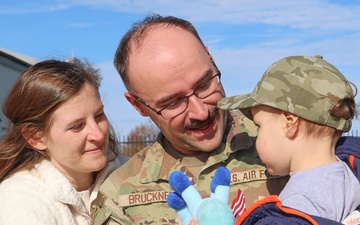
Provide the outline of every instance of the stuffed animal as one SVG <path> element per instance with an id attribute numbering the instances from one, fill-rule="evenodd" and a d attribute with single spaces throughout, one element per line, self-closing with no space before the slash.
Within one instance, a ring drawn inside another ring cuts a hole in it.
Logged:
<path id="1" fill-rule="evenodd" d="M 234 225 L 234 217 L 231 209 L 227 205 L 229 197 L 230 173 L 226 167 L 219 167 L 215 173 L 210 186 L 211 194 L 209 198 L 202 198 L 198 192 L 183 172 L 175 171 L 169 175 L 169 184 L 175 192 L 169 193 L 167 200 L 168 204 L 171 208 L 175 209 L 183 225 L 188 225 L 192 219 L 195 219 L 199 225 Z"/>

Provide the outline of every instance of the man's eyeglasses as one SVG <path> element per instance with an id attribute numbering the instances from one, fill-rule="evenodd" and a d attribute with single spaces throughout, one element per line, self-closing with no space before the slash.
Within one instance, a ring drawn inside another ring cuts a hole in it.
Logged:
<path id="1" fill-rule="evenodd" d="M 149 104 L 145 102 L 140 98 L 135 95 L 132 94 L 133 97 L 137 99 L 137 101 L 138 101 L 144 105 L 149 108 L 157 114 L 162 116 L 165 119 L 170 119 L 175 117 L 179 115 L 184 112 L 187 108 L 189 103 L 188 98 L 194 95 L 198 98 L 200 99 L 204 99 L 206 98 L 215 92 L 221 84 L 221 73 L 217 68 L 214 62 L 213 63 L 218 71 L 218 73 L 213 76 L 197 88 L 190 94 L 174 102 L 159 110 L 152 108 Z"/>

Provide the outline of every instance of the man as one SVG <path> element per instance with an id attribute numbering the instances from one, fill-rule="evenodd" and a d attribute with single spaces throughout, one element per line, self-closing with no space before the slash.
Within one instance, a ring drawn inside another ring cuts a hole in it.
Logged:
<path id="1" fill-rule="evenodd" d="M 101 187 L 101 192 L 94 206 L 94 224 L 180 224 L 175 211 L 168 207 L 166 200 L 168 193 L 172 191 L 168 183 L 170 172 L 177 170 L 184 172 L 192 182 L 203 198 L 210 196 L 210 184 L 213 174 L 219 166 L 226 166 L 231 172 L 230 203 L 237 195 L 239 189 L 243 191 L 247 206 L 268 194 L 278 194 L 287 180 L 274 177 L 268 178 L 264 167 L 260 162 L 254 146 L 255 126 L 239 112 L 220 111 L 217 107 L 217 103 L 225 94 L 221 81 L 221 74 L 207 48 L 201 40 L 192 24 L 187 21 L 173 17 L 162 17 L 158 15 L 150 15 L 127 32 L 121 41 L 115 55 L 114 63 L 128 91 L 124 96 L 142 116 L 149 116 L 161 131 L 155 143 L 137 154 L 108 178 Z"/>

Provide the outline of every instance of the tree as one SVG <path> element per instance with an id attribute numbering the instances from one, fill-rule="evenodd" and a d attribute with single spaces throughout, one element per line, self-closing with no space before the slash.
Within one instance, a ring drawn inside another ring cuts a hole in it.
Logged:
<path id="1" fill-rule="evenodd" d="M 145 147 L 150 145 L 156 141 L 156 137 L 160 130 L 159 129 L 149 118 L 148 121 L 135 126 L 135 128 L 131 130 L 127 138 L 126 142 L 122 142 L 122 151 L 123 155 L 132 156 L 138 152 Z"/>

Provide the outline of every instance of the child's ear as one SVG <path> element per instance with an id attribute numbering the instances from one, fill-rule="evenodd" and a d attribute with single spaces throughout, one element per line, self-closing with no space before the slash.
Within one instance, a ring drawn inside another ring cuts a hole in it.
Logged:
<path id="1" fill-rule="evenodd" d="M 283 110 L 284 122 L 284 129 L 287 137 L 290 138 L 294 138 L 298 132 L 299 128 L 299 124 L 300 120 L 299 117 L 291 113 L 284 111 Z"/>
<path id="2" fill-rule="evenodd" d="M 28 143 L 29 145 L 35 149 L 40 150 L 45 150 L 46 148 L 46 146 L 44 142 L 43 141 L 43 132 L 35 132 L 35 133 L 30 130 L 32 129 L 28 129 L 24 128 L 22 130 L 22 135 Z"/>

